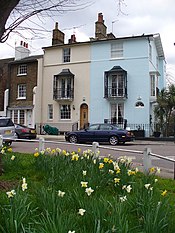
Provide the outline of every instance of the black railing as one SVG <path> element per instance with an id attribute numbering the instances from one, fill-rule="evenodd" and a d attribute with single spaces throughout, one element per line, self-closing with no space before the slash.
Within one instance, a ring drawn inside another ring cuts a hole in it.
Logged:
<path id="1" fill-rule="evenodd" d="M 74 88 L 66 89 L 68 88 L 62 89 L 64 88 L 55 88 L 54 91 L 53 99 L 58 100 L 67 99 L 71 100 L 74 99 Z"/>
<path id="2" fill-rule="evenodd" d="M 110 98 L 115 98 L 116 97 L 121 98 L 125 98 L 127 95 L 126 88 L 119 88 L 107 87 L 105 91 L 105 93 L 108 95 L 105 97 Z"/>

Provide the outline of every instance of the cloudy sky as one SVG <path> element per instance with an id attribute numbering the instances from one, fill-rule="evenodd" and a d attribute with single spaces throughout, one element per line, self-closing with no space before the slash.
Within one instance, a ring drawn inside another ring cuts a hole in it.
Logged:
<path id="1" fill-rule="evenodd" d="M 96 23 L 98 13 L 103 13 L 103 16 L 108 33 L 112 32 L 117 37 L 121 37 L 135 35 L 149 34 L 160 33 L 167 64 L 168 79 L 173 82 L 175 82 L 175 45 L 174 47 L 175 39 L 175 0 L 150 0 L 152 1 L 144 0 L 124 0 L 124 4 L 122 6 L 122 10 L 124 14 L 119 13 L 118 9 L 117 0 L 93 0 L 94 4 L 82 10 L 60 14 L 56 17 L 42 19 L 38 18 L 32 19 L 24 25 L 37 28 L 37 24 L 41 25 L 42 32 L 36 34 L 32 34 L 28 31 L 18 31 L 18 33 L 13 33 L 5 44 L 0 44 L 0 58 L 13 57 L 14 53 L 15 43 L 18 44 L 21 39 L 29 43 L 29 47 L 32 55 L 35 54 L 42 54 L 42 47 L 51 45 L 52 30 L 56 21 L 58 21 L 59 29 L 65 33 L 66 43 L 72 33 L 76 34 L 77 41 L 85 41 L 89 40 L 89 37 L 94 37 L 95 21 Z"/>

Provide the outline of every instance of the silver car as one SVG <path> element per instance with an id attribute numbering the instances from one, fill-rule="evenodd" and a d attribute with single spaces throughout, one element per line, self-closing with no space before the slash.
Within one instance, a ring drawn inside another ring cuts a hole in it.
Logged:
<path id="1" fill-rule="evenodd" d="M 0 136 L 2 136 L 3 142 L 4 143 L 8 145 L 11 145 L 12 141 L 17 138 L 15 131 L 15 127 L 13 122 L 12 122 L 11 118 L 7 117 L 0 117 Z"/>

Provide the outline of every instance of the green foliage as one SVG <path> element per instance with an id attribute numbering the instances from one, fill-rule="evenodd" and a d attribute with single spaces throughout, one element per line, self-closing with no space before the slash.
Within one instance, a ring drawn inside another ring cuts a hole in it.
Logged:
<path id="1" fill-rule="evenodd" d="M 58 149 L 52 150 L 48 148 L 41 153 L 36 152 L 34 155 L 29 154 L 9 153 L 5 153 L 2 158 L 5 171 L 4 175 L 0 178 L 0 182 L 7 182 L 7 189 L 0 191 L 1 203 L 0 214 L 0 232 L 5 233 L 62 233 L 74 232 L 77 233 L 110 233 L 114 232 L 121 233 L 165 233 L 170 233 L 175 231 L 174 216 L 174 201 L 175 181 L 168 181 L 155 176 L 157 170 L 153 168 L 147 176 L 139 172 L 131 166 L 132 164 L 128 158 L 122 157 L 115 160 L 112 158 L 101 158 L 96 156 L 89 150 L 82 152 L 68 152 Z M 16 157 L 12 159 L 12 154 Z M 166 195 L 165 189 L 168 191 Z"/>

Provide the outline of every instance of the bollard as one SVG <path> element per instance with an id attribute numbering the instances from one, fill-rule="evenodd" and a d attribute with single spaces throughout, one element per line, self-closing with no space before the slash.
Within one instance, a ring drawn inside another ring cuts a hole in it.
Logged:
<path id="1" fill-rule="evenodd" d="M 94 157 L 98 157 L 99 152 L 98 145 L 99 147 L 99 143 L 97 142 L 93 142 L 92 145 L 92 152 L 94 153 Z"/>
<path id="2" fill-rule="evenodd" d="M 149 169 L 152 167 L 151 154 L 150 156 L 151 150 L 150 148 L 146 148 L 144 149 L 143 158 L 144 172 L 144 173 L 148 174 L 149 173 Z"/>
<path id="3" fill-rule="evenodd" d="M 40 137 L 39 140 L 39 152 L 43 151 L 45 148 L 45 141 L 43 137 Z"/>

